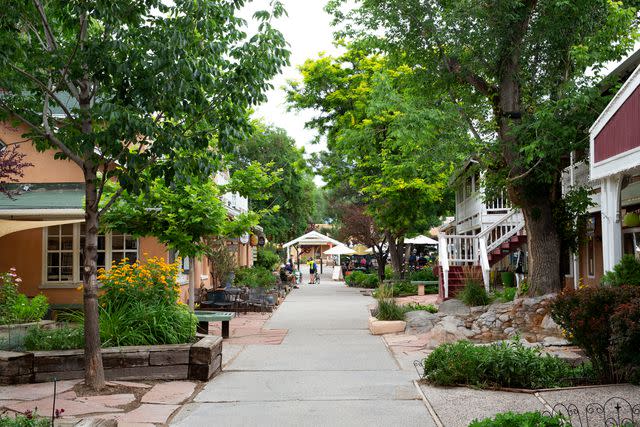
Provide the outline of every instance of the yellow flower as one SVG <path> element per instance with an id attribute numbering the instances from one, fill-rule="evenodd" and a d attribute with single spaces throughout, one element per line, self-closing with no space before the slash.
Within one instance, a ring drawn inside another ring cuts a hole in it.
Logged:
<path id="1" fill-rule="evenodd" d="M 124 292 L 124 289 L 122 288 L 119 289 L 120 292 Z"/>
<path id="2" fill-rule="evenodd" d="M 83 289 L 83 285 L 81 285 L 76 288 L 77 291 L 81 291 Z M 100 279 L 99 277 L 98 279 Z"/>

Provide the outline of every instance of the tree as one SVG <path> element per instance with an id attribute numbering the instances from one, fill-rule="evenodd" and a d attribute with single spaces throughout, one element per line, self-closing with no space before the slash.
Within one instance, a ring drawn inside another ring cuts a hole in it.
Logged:
<path id="1" fill-rule="evenodd" d="M 389 251 L 387 243 L 387 237 L 384 232 L 377 227 L 372 217 L 366 213 L 365 206 L 347 202 L 339 205 L 339 212 L 338 220 L 340 224 L 339 232 L 341 241 L 345 241 L 351 238 L 364 245 L 373 248 L 373 252 L 378 264 L 378 276 L 381 282 L 385 279 L 385 268 Z"/>
<path id="2" fill-rule="evenodd" d="M 246 22 L 235 16 L 246 1 L 180 0 L 169 2 L 158 0 L 87 1 L 83 0 L 16 1 L 2 0 L 0 22 L 0 86 L 3 90 L 0 106 L 5 115 L 28 129 L 28 135 L 39 149 L 54 148 L 57 157 L 69 159 L 83 171 L 85 188 L 85 211 L 86 233 L 83 270 L 85 326 L 85 382 L 91 388 L 102 388 L 104 381 L 99 334 L 96 271 L 97 236 L 100 218 L 125 190 L 132 194 L 144 193 L 149 181 L 138 179 L 145 172 L 152 178 L 163 178 L 168 185 L 188 176 L 210 176 L 210 166 L 220 150 L 227 149 L 247 130 L 246 108 L 263 100 L 268 81 L 288 59 L 283 36 L 270 25 L 271 14 L 265 11 L 255 13 L 259 23 L 258 32 L 249 39 L 245 32 Z M 116 180 L 121 187 L 99 208 L 106 182 Z M 275 1 L 273 16 L 283 14 L 282 6 Z"/>
<path id="3" fill-rule="evenodd" d="M 455 105 L 437 86 L 424 85 L 424 77 L 420 69 L 413 69 L 404 65 L 391 66 L 386 57 L 351 46 L 345 55 L 337 58 L 327 57 L 306 61 L 301 68 L 302 81 L 290 84 L 288 99 L 293 108 L 312 108 L 320 112 L 308 125 L 327 137 L 328 152 L 322 153 L 320 171 L 329 187 L 337 188 L 346 184 L 358 193 L 358 202 L 366 204 L 366 213 L 372 217 L 377 227 L 384 232 L 391 256 L 392 265 L 396 273 L 402 274 L 403 236 L 408 232 L 427 228 L 436 223 L 443 211 L 448 176 L 454 163 L 458 162 L 469 152 L 470 142 Z M 429 97 L 418 95 L 427 92 Z"/>
<path id="4" fill-rule="evenodd" d="M 279 181 L 272 186 L 260 200 L 251 199 L 251 207 L 255 210 L 271 209 L 271 212 L 264 214 L 261 219 L 261 224 L 268 239 L 274 242 L 285 242 L 299 236 L 311 220 L 315 210 L 315 203 L 312 197 L 315 191 L 315 186 L 310 169 L 303 155 L 303 150 L 297 148 L 293 139 L 287 135 L 285 130 L 259 123 L 254 123 L 256 130 L 252 136 L 236 146 L 237 158 L 234 166 L 234 170 L 243 170 L 252 162 L 267 165 L 278 172 Z"/>
<path id="5" fill-rule="evenodd" d="M 10 188 L 7 184 L 18 182 L 19 178 L 24 177 L 24 168 L 33 166 L 33 164 L 25 161 L 26 154 L 18 151 L 16 145 L 12 145 L 11 147 L 4 147 L 0 149 L 0 193 L 4 194 L 9 197 L 13 197 L 18 191 Z"/>
<path id="6" fill-rule="evenodd" d="M 561 290 L 560 267 L 561 234 L 555 220 L 561 205 L 560 171 L 566 166 L 570 151 L 584 152 L 588 144 L 587 129 L 607 102 L 597 85 L 599 72 L 605 62 L 618 59 L 631 49 L 637 37 L 637 1 L 578 0 L 569 2 L 554 0 L 495 0 L 482 2 L 438 0 L 361 0 L 356 8 L 344 11 L 344 0 L 334 0 L 327 6 L 344 25 L 342 35 L 366 45 L 377 45 L 412 65 L 429 71 L 429 79 L 449 89 L 454 98 L 464 100 L 460 105 L 473 133 L 484 148 L 481 159 L 487 172 L 489 186 L 495 189 L 506 188 L 512 202 L 521 208 L 525 218 L 529 249 L 529 268 L 532 294 Z M 596 76 L 589 79 L 587 71 L 595 72 Z M 370 34 L 384 35 L 378 40 Z"/>

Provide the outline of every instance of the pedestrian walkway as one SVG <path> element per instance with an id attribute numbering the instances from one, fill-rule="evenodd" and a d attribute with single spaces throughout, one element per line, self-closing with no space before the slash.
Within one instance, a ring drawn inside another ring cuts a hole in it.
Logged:
<path id="1" fill-rule="evenodd" d="M 173 419 L 171 425 L 188 427 L 215 425 L 236 426 L 256 425 L 267 426 L 387 426 L 391 425 L 414 426 L 434 426 L 433 422 L 412 380 L 416 377 L 415 372 L 401 369 L 380 337 L 370 335 L 367 328 L 367 308 L 374 300 L 362 296 L 359 291 L 325 280 L 319 285 L 303 285 L 289 295 L 284 303 L 266 324 L 264 328 L 289 331 L 281 345 L 247 345 L 227 365 L 224 372 L 206 385 L 190 404 L 185 405 Z"/>

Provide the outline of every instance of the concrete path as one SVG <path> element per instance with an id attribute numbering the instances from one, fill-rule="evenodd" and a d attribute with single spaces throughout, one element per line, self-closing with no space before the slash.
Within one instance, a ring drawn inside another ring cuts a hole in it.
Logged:
<path id="1" fill-rule="evenodd" d="M 293 291 L 264 327 L 272 329 L 285 329 L 289 331 L 281 345 L 247 345 L 226 367 L 224 372 L 208 384 L 196 397 L 193 402 L 184 406 L 172 420 L 172 425 L 188 427 L 216 425 L 235 426 L 257 425 L 266 426 L 387 426 L 391 425 L 414 426 L 434 426 L 433 422 L 412 381 L 416 372 L 402 371 L 381 338 L 370 335 L 367 328 L 367 306 L 374 300 L 363 296 L 356 290 L 325 280 L 319 285 L 304 285 Z"/>

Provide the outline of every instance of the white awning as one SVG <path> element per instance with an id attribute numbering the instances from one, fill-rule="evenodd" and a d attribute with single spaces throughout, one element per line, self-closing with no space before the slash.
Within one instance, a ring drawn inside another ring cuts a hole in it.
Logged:
<path id="1" fill-rule="evenodd" d="M 351 255 L 355 253 L 355 251 L 343 245 L 338 245 L 324 252 L 325 255 Z"/>
<path id="2" fill-rule="evenodd" d="M 310 246 L 330 244 L 335 245 L 341 245 L 345 246 L 343 243 L 331 238 L 316 231 L 312 231 L 291 241 L 284 244 L 282 248 L 285 248 L 296 245 L 305 246 Z"/>
<path id="3" fill-rule="evenodd" d="M 431 245 L 438 245 L 437 241 L 433 239 L 423 235 L 419 235 L 411 239 L 405 239 L 404 242 L 406 244 L 417 244 L 422 245 L 426 244 Z"/>
<path id="4" fill-rule="evenodd" d="M 13 233 L 25 230 L 37 228 L 42 228 L 50 226 L 84 222 L 84 219 L 59 220 L 39 221 L 13 220 L 0 219 L 0 237 Z"/>

